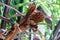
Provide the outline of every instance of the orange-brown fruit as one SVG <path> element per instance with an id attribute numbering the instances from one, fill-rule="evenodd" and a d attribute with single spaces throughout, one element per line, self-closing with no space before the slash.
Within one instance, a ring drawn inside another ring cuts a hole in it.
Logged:
<path id="1" fill-rule="evenodd" d="M 33 13 L 36 8 L 36 4 L 35 3 L 31 3 L 33 4 L 30 4 L 26 14 L 25 17 L 27 16 L 28 18 L 32 13 L 32 11 Z"/>
<path id="2" fill-rule="evenodd" d="M 42 22 L 46 17 L 46 16 L 42 10 L 41 11 L 35 10 L 34 11 L 31 15 L 30 17 L 31 23 L 31 27 L 34 32 L 36 32 L 38 27 L 39 26 L 37 26 L 39 22 Z"/>
<path id="3" fill-rule="evenodd" d="M 34 20 L 35 24 L 36 23 L 42 22 L 45 18 L 45 14 L 41 11 L 37 11 L 36 13 L 35 11 L 33 15 L 31 15 L 31 20 Z"/>
<path id="4" fill-rule="evenodd" d="M 6 36 L 5 40 L 12 40 L 14 37 L 16 35 L 21 32 L 22 32 L 20 28 L 19 29 L 19 24 L 17 23 L 16 22 L 13 26 L 14 29 L 10 31 L 9 32 Z"/>
<path id="5" fill-rule="evenodd" d="M 29 19 L 30 21 L 30 16 L 32 13 L 32 11 L 33 13 L 36 8 L 36 4 L 34 3 L 32 4 L 30 4 L 30 5 L 25 16 L 21 19 L 19 23 L 19 27 L 20 27 L 22 31 L 23 29 L 23 31 L 29 28 L 30 28 L 30 23 Z"/>

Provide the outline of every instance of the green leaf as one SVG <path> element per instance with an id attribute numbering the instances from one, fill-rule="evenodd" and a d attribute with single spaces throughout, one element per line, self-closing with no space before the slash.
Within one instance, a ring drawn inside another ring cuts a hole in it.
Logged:
<path id="1" fill-rule="evenodd" d="M 52 13 L 51 12 L 48 7 L 44 4 L 42 4 L 40 5 L 47 15 L 51 16 Z"/>

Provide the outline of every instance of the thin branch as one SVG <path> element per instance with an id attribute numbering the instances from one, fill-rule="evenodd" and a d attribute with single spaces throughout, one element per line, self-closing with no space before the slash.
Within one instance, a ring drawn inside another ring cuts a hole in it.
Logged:
<path id="1" fill-rule="evenodd" d="M 9 7 L 8 9 L 5 5 L 4 12 L 3 16 L 7 18 L 8 17 Z M 1 27 L 1 28 L 5 29 L 6 27 L 6 21 L 2 20 Z M 6 4 L 9 5 L 10 5 L 10 1 L 12 0 L 6 0 Z"/>
<path id="2" fill-rule="evenodd" d="M 57 25 L 56 25 L 54 30 L 52 34 L 51 35 L 49 40 L 55 40 L 58 33 L 60 29 L 60 19 Z M 53 35 L 53 36 L 52 37 L 52 35 Z"/>
<path id="3" fill-rule="evenodd" d="M 14 24 L 11 20 L 5 17 L 1 16 L 0 17 L 1 19 L 7 22 L 11 22 L 9 23 Z"/>
<path id="4" fill-rule="evenodd" d="M 6 4 L 0 2 L 0 5 L 4 5 L 4 6 L 8 7 L 8 8 L 13 10 L 22 16 L 25 16 L 23 14 L 14 8 Z"/>

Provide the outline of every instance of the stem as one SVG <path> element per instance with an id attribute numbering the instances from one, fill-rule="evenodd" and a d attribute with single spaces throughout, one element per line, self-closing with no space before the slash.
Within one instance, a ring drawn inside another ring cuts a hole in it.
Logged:
<path id="1" fill-rule="evenodd" d="M 0 17 L 1 19 L 7 22 L 11 22 L 9 23 L 14 24 L 11 20 L 5 17 L 1 16 Z"/>
<path id="2" fill-rule="evenodd" d="M 8 17 L 8 13 L 9 9 L 5 6 L 4 12 L 3 16 L 7 18 Z M 5 29 L 6 27 L 6 21 L 2 20 L 1 28 Z M 10 0 L 6 0 L 6 4 L 9 5 L 10 5 Z"/>
<path id="3" fill-rule="evenodd" d="M 0 2 L 0 5 L 4 5 L 4 6 L 8 7 L 8 8 L 13 10 L 22 16 L 23 16 L 23 14 L 14 8 L 6 4 Z"/>

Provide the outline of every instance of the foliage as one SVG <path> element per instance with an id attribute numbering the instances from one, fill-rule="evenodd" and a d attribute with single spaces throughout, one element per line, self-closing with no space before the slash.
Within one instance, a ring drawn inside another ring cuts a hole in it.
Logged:
<path id="1" fill-rule="evenodd" d="M 34 1 L 36 3 L 37 6 L 40 5 L 47 15 L 50 16 L 52 19 L 51 20 L 52 20 L 52 31 L 54 31 L 55 27 L 57 24 L 59 19 L 60 20 L 60 0 L 50 0 L 50 1 L 48 0 L 45 1 L 43 0 L 38 1 L 36 0 L 36 1 Z M 23 14 L 25 14 L 27 12 L 28 6 L 30 4 L 34 2 L 29 2 L 29 0 L 24 0 L 23 3 L 20 3 L 20 0 L 11 0 L 10 5 L 18 10 L 19 10 L 19 7 L 23 6 L 23 10 L 22 11 Z M 48 23 L 46 23 L 44 20 L 43 22 L 39 23 L 39 26 L 40 24 L 43 24 L 44 27 L 46 27 L 46 30 L 47 30 L 47 34 L 51 35 L 51 33 L 50 34 L 47 27 L 49 27 Z M 16 12 L 12 10 L 9 10 L 8 19 L 10 16 L 12 16 L 17 13 Z M 2 15 L 3 16 L 4 13 L 3 12 L 5 11 L 3 9 L 4 9 L 4 7 L 0 5 L 0 15 Z M 11 27 L 10 28 L 11 24 L 8 23 L 6 24 L 6 29 L 10 29 Z M 12 22 L 16 22 L 17 19 L 17 17 L 14 17 L 13 19 L 11 19 Z M 6 3 L 6 0 L 3 0 L 5 4 Z M 1 19 L 0 19 L 0 25 L 1 25 Z M 27 37 L 25 38 L 27 40 Z M 31 34 L 33 34 L 32 32 Z M 46 26 L 48 26 L 46 27 Z M 1 0 L 2 1 L 2 0 Z M 29 32 L 30 33 L 30 32 Z"/>

